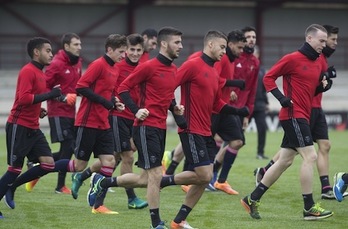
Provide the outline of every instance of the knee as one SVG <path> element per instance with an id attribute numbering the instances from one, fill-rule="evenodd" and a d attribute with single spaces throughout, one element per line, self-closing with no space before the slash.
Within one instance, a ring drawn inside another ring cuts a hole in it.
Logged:
<path id="1" fill-rule="evenodd" d="M 122 161 L 122 163 L 128 164 L 132 165 L 134 161 L 134 159 L 133 152 L 129 153 L 128 152 L 126 153 L 121 155 Z"/>
<path id="2" fill-rule="evenodd" d="M 325 141 L 321 141 L 318 145 L 319 147 L 319 151 L 322 153 L 328 154 L 331 148 L 331 144 L 329 140 L 323 140 Z"/>
<path id="3" fill-rule="evenodd" d="M 236 141 L 232 141 L 229 145 L 231 148 L 239 150 L 239 149 L 243 147 L 243 141 L 241 140 L 234 140 Z"/>

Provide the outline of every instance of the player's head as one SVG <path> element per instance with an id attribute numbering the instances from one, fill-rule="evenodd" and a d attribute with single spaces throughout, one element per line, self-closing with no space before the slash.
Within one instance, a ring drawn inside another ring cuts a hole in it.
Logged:
<path id="1" fill-rule="evenodd" d="M 159 31 L 157 39 L 160 46 L 160 53 L 168 58 L 172 60 L 178 57 L 180 52 L 183 47 L 182 43 L 182 39 L 181 37 L 183 33 L 179 30 L 175 28 L 171 27 L 164 27 Z"/>
<path id="2" fill-rule="evenodd" d="M 81 40 L 79 36 L 75 33 L 70 33 L 70 32 L 64 34 L 61 39 L 62 48 L 67 52 L 75 56 L 80 56 L 81 46 Z"/>
<path id="3" fill-rule="evenodd" d="M 227 38 L 225 34 L 219 31 L 213 30 L 207 32 L 204 38 L 204 48 L 203 52 L 211 58 L 216 61 L 221 60 L 222 56 L 226 53 L 227 42 Z"/>
<path id="4" fill-rule="evenodd" d="M 321 53 L 323 49 L 326 45 L 327 37 L 327 30 L 321 25 L 317 24 L 313 24 L 309 26 L 308 26 L 305 32 L 305 37 L 306 41 L 317 53 Z"/>
<path id="5" fill-rule="evenodd" d="M 144 51 L 144 41 L 143 37 L 139 34 L 131 34 L 127 36 L 127 51 L 126 51 L 128 59 L 133 63 L 137 63 L 141 57 Z"/>
<path id="6" fill-rule="evenodd" d="M 244 52 L 251 53 L 253 53 L 255 44 L 256 46 L 256 29 L 254 27 L 250 26 L 247 26 L 243 28 L 242 31 L 243 32 L 246 39 L 246 44 L 244 50 Z"/>
<path id="7" fill-rule="evenodd" d="M 31 39 L 30 39 L 27 44 L 27 52 L 31 59 L 43 65 L 49 65 L 51 62 L 53 57 L 51 43 L 48 39 L 41 37 L 35 37 Z"/>
<path id="8" fill-rule="evenodd" d="M 105 50 L 107 55 L 115 62 L 119 62 L 125 57 L 125 53 L 127 48 L 127 40 L 126 36 L 117 34 L 112 34 L 108 36 L 105 42 Z"/>
<path id="9" fill-rule="evenodd" d="M 158 34 L 156 30 L 151 28 L 147 28 L 149 29 L 145 29 L 141 34 L 143 36 L 144 42 L 144 48 L 146 52 L 149 52 L 156 49 L 157 45 L 157 40 Z"/>
<path id="10" fill-rule="evenodd" d="M 339 28 L 331 25 L 323 25 L 323 26 L 327 31 L 328 37 L 326 43 L 326 47 L 322 50 L 323 54 L 327 57 L 329 57 L 333 54 L 336 49 L 336 47 L 338 43 L 338 38 Z"/>
<path id="11" fill-rule="evenodd" d="M 244 46 L 245 48 L 246 43 L 246 39 L 243 32 L 240 30 L 232 30 L 227 36 L 227 47 L 226 52 L 230 59 L 231 60 L 238 58 L 243 51 Z"/>

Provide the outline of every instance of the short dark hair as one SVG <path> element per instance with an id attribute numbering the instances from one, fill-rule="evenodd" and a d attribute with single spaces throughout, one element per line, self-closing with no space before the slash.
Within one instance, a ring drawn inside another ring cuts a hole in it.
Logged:
<path id="1" fill-rule="evenodd" d="M 105 44 L 105 51 L 107 52 L 108 47 L 110 47 L 114 50 L 123 46 L 127 46 L 127 39 L 125 35 L 114 34 L 110 34 L 106 39 Z"/>
<path id="2" fill-rule="evenodd" d="M 134 45 L 141 44 L 141 46 L 144 46 L 144 38 L 139 34 L 131 34 L 127 36 L 127 44 L 130 45 Z"/>
<path id="3" fill-rule="evenodd" d="M 149 29 L 145 29 L 141 34 L 142 36 L 146 35 L 149 39 L 150 37 L 150 39 L 158 36 L 158 34 L 156 30 L 151 28 L 147 28 Z"/>
<path id="4" fill-rule="evenodd" d="M 181 36 L 183 33 L 179 30 L 175 28 L 171 27 L 165 27 L 161 28 L 158 34 L 158 38 L 157 39 L 159 44 L 162 41 L 166 41 L 168 38 L 168 36 Z"/>
<path id="5" fill-rule="evenodd" d="M 339 32 L 339 28 L 331 25 L 323 25 L 323 26 L 327 31 L 329 37 L 331 34 L 338 34 Z"/>
<path id="6" fill-rule="evenodd" d="M 64 49 L 64 45 L 67 44 L 69 45 L 71 42 L 72 38 L 76 38 L 76 39 L 80 40 L 80 38 L 76 33 L 72 33 L 71 32 L 63 34 L 62 38 L 61 39 L 61 44 L 63 49 Z"/>
<path id="7" fill-rule="evenodd" d="M 256 33 L 256 29 L 254 27 L 250 26 L 245 26 L 244 29 L 243 27 L 241 31 L 244 33 L 248 32 L 253 31 Z"/>
<path id="8" fill-rule="evenodd" d="M 34 52 L 33 54 L 34 49 L 40 49 L 42 48 L 44 44 L 49 43 L 47 44 L 51 44 L 51 43 L 47 38 L 39 37 L 35 37 L 31 39 L 30 39 L 27 44 L 27 52 L 31 59 L 34 55 Z"/>
<path id="9" fill-rule="evenodd" d="M 204 44 L 205 46 L 207 42 L 212 39 L 217 38 L 221 38 L 226 40 L 227 42 L 227 36 L 222 32 L 215 30 L 211 30 L 207 32 L 204 38 Z"/>
<path id="10" fill-rule="evenodd" d="M 229 42 L 233 42 L 234 43 L 242 41 L 242 42 L 246 42 L 246 39 L 243 32 L 240 30 L 234 30 L 229 33 L 228 33 L 227 37 L 227 41 Z"/>

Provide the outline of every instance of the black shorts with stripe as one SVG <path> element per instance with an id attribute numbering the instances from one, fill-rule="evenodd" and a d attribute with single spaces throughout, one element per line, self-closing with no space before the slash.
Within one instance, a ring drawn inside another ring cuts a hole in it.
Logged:
<path id="1" fill-rule="evenodd" d="M 75 120 L 73 118 L 61 117 L 51 117 L 47 120 L 49 120 L 50 132 L 51 141 L 52 143 L 61 142 L 65 140 L 72 140 L 76 138 L 74 123 Z"/>
<path id="2" fill-rule="evenodd" d="M 80 160 L 89 161 L 90 157 L 93 151 L 94 157 L 98 159 L 99 155 L 113 155 L 114 153 L 113 148 L 114 150 L 113 136 L 111 128 L 104 130 L 94 128 L 82 127 L 78 127 L 77 132 L 76 140 L 75 157 Z"/>
<path id="3" fill-rule="evenodd" d="M 313 139 L 313 141 L 320 140 L 327 140 L 329 139 L 328 132 L 328 126 L 326 120 L 325 114 L 322 108 L 312 108 L 311 113 L 310 122 L 310 126 Z"/>
<path id="4" fill-rule="evenodd" d="M 133 126 L 133 139 L 138 151 L 138 167 L 139 167 L 145 170 L 161 166 L 162 164 L 162 160 L 165 149 L 166 135 L 166 130 L 154 127 L 146 126 Z"/>
<path id="5" fill-rule="evenodd" d="M 109 122 L 113 132 L 113 137 L 115 149 L 113 150 L 117 153 L 119 153 L 132 150 L 131 145 L 130 139 L 131 139 L 133 132 L 133 126 L 134 120 L 112 115 L 110 115 L 109 118 Z"/>
<path id="6" fill-rule="evenodd" d="M 42 131 L 39 129 L 33 129 L 29 128 L 16 124 L 10 123 L 6 123 L 6 133 L 7 155 L 7 161 L 9 165 L 16 167 L 23 167 L 25 157 L 27 157 L 29 161 L 36 163 L 39 162 L 38 158 L 42 156 L 48 156 L 52 157 L 52 153 L 46 138 Z"/>
<path id="7" fill-rule="evenodd" d="M 211 136 L 204 136 L 197 134 L 192 134 L 185 132 L 179 134 L 182 145 L 186 160 L 189 163 L 188 170 L 194 171 L 193 170 L 195 167 L 209 165 L 214 161 L 217 150 L 216 144 L 214 138 Z"/>
<path id="8" fill-rule="evenodd" d="M 294 149 L 308 146 L 313 145 L 313 141 L 309 124 L 307 120 L 302 118 L 298 118 L 298 119 L 293 118 L 293 119 L 279 121 L 284 131 L 284 135 L 281 146 L 283 148 L 289 148 Z"/>
<path id="9" fill-rule="evenodd" d="M 238 140 L 242 140 L 244 144 L 245 142 L 245 138 L 243 129 L 240 120 L 239 116 L 226 114 L 213 114 L 211 119 L 212 121 L 212 132 L 213 136 L 217 133 L 223 140 L 229 142 L 229 141 Z"/>

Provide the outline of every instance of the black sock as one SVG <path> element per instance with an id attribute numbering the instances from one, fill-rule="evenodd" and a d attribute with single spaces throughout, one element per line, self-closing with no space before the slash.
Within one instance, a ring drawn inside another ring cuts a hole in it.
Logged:
<path id="1" fill-rule="evenodd" d="M 57 185 L 56 189 L 58 190 L 62 188 L 64 185 L 65 187 L 65 184 L 66 172 L 58 172 L 58 178 Z"/>
<path id="2" fill-rule="evenodd" d="M 259 184 L 254 190 L 251 194 L 250 197 L 252 200 L 256 201 L 260 200 L 263 195 L 268 189 L 269 188 L 260 182 Z"/>
<path id="3" fill-rule="evenodd" d="M 191 212 L 192 208 L 189 207 L 185 205 L 182 205 L 177 215 L 174 220 L 175 223 L 179 223 L 184 220 L 186 219 L 190 212 Z"/>
<path id="4" fill-rule="evenodd" d="M 28 170 L 24 173 L 17 177 L 17 178 L 11 187 L 16 188 L 23 184 L 41 177 L 49 173 L 51 171 L 43 169 L 41 166 L 35 166 Z"/>
<path id="5" fill-rule="evenodd" d="M 133 188 L 125 188 L 126 193 L 128 198 L 128 200 L 132 200 L 137 197 L 136 196 L 136 195 Z"/>
<path id="6" fill-rule="evenodd" d="M 54 172 L 68 172 L 68 167 L 70 160 L 71 159 L 61 159 L 57 161 L 56 160 L 55 165 Z"/>
<path id="7" fill-rule="evenodd" d="M 0 178 L 0 199 L 2 199 L 2 198 L 6 193 L 10 184 L 13 184 L 16 179 L 19 175 L 19 173 L 9 172 L 11 171 L 6 171 L 4 175 Z"/>
<path id="8" fill-rule="evenodd" d="M 329 177 L 327 175 L 325 176 L 320 176 L 320 180 L 322 189 L 322 191 L 320 192 L 325 193 L 329 191 L 332 190 L 332 186 L 331 188 L 329 181 Z"/>
<path id="9" fill-rule="evenodd" d="M 118 187 L 117 181 L 117 177 L 105 177 L 105 179 L 104 179 L 100 182 L 100 186 L 104 189 L 106 189 L 110 187 Z"/>
<path id="10" fill-rule="evenodd" d="M 176 169 L 179 164 L 179 162 L 173 161 L 172 161 L 166 171 L 166 175 L 173 175 Z"/>
<path id="11" fill-rule="evenodd" d="M 237 155 L 230 152 L 226 151 L 223 162 L 222 167 L 218 180 L 219 183 L 223 183 L 226 182 L 228 175 Z"/>
<path id="12" fill-rule="evenodd" d="M 342 176 L 342 180 L 343 180 L 345 184 L 348 184 L 348 174 L 346 173 L 345 172 Z"/>
<path id="13" fill-rule="evenodd" d="M 90 167 L 88 168 L 81 173 L 81 181 L 83 181 L 87 179 L 92 175 L 92 171 L 91 171 Z"/>
<path id="14" fill-rule="evenodd" d="M 304 209 L 308 211 L 314 204 L 314 202 L 312 193 L 310 194 L 302 194 L 304 202 Z"/>
<path id="15" fill-rule="evenodd" d="M 157 207 L 156 209 L 152 209 L 148 210 L 150 211 L 151 220 L 152 224 L 153 227 L 157 227 L 161 221 L 160 218 L 159 214 L 159 210 Z"/>
<path id="16" fill-rule="evenodd" d="M 172 175 L 168 176 L 162 177 L 160 185 L 161 188 L 171 185 L 175 185 L 174 176 L 175 175 Z"/>
<path id="17" fill-rule="evenodd" d="M 215 160 L 213 167 L 213 172 L 218 172 L 220 169 L 222 164 L 220 162 L 216 161 Z"/>
<path id="18" fill-rule="evenodd" d="M 274 163 L 274 162 L 272 159 L 266 166 L 265 168 L 264 166 L 264 170 L 267 171 Z"/>

